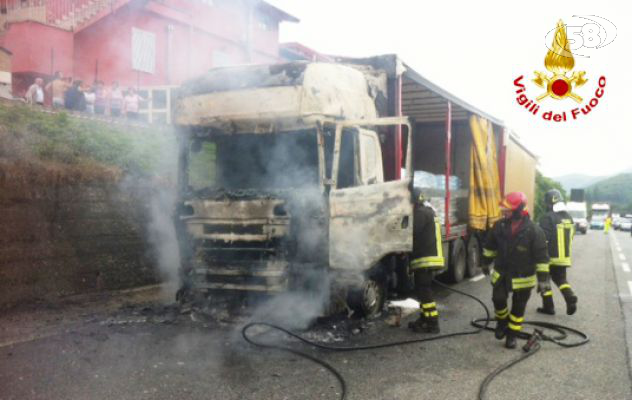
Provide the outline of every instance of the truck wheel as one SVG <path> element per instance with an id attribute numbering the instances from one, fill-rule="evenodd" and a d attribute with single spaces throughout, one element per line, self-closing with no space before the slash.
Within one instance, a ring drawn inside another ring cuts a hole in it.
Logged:
<path id="1" fill-rule="evenodd" d="M 481 272 L 480 265 L 481 256 L 480 251 L 480 247 L 478 239 L 475 235 L 471 235 L 468 241 L 467 248 L 467 275 L 472 278 Z"/>
<path id="2" fill-rule="evenodd" d="M 457 283 L 463 280 L 466 273 L 467 263 L 466 250 L 464 242 L 462 238 L 460 238 L 452 242 L 448 271 L 448 275 L 450 279 L 453 283 Z"/>
<path id="3" fill-rule="evenodd" d="M 348 304 L 354 311 L 358 312 L 363 316 L 370 319 L 379 315 L 383 308 L 386 296 L 386 289 L 384 283 L 378 281 L 373 279 L 367 279 L 361 287 L 350 289 L 348 296 Z"/>

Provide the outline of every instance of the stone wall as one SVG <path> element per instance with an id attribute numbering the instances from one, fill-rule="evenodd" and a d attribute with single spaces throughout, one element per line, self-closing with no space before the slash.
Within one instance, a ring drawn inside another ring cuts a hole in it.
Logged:
<path id="1" fill-rule="evenodd" d="M 73 166 L 14 161 L 0 163 L 0 308 L 26 302 L 51 301 L 65 295 L 95 291 L 127 288 L 157 282 L 158 277 L 152 265 L 150 248 L 145 239 L 147 216 L 146 203 L 140 194 L 121 189 L 121 175 L 119 171 L 98 166 Z"/>

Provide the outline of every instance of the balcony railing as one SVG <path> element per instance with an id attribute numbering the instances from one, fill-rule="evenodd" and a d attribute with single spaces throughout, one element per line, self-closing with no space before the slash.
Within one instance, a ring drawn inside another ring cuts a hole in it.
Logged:
<path id="1" fill-rule="evenodd" d="M 4 28 L 7 23 L 26 21 L 34 21 L 58 27 L 64 29 L 71 30 L 81 26 L 103 10 L 113 7 L 115 0 L 0 0 L 0 30 Z"/>

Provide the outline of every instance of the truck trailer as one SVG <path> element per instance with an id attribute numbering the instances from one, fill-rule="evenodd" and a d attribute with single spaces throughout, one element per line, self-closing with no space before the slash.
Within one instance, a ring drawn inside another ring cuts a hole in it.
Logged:
<path id="1" fill-rule="evenodd" d="M 435 207 L 442 226 L 441 240 L 446 263 L 443 274 L 455 283 L 479 272 L 482 237 L 500 216 L 498 203 L 505 190 L 522 190 L 533 200 L 536 159 L 500 121 L 433 84 L 392 54 L 362 59 L 341 58 L 332 63 L 308 62 L 216 68 L 184 85 L 176 103 L 175 115 L 180 146 L 179 169 L 179 198 L 175 219 L 181 254 L 182 297 L 219 299 L 238 298 L 247 301 L 255 295 L 305 290 L 328 293 L 331 299 L 345 299 L 350 306 L 371 317 L 380 311 L 387 296 L 406 296 L 412 287 L 409 259 L 413 241 L 413 194 L 421 191 Z"/>

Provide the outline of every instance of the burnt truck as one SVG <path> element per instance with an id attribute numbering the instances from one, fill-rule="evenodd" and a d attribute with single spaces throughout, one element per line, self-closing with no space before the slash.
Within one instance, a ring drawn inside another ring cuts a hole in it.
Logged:
<path id="1" fill-rule="evenodd" d="M 484 227 L 475 229 L 470 222 L 471 184 L 475 178 L 471 160 L 476 150 L 471 129 L 473 117 L 486 123 L 486 151 L 476 153 L 498 174 L 491 190 L 523 190 L 532 200 L 534 191 L 535 158 L 502 123 L 428 81 L 393 54 L 363 59 L 340 59 L 333 63 L 307 62 L 216 68 L 182 86 L 174 111 L 180 145 L 179 168 L 179 195 L 175 221 L 180 247 L 183 288 L 180 294 L 197 298 L 250 298 L 254 295 L 303 290 L 325 293 L 332 299 L 343 299 L 352 307 L 369 316 L 380 312 L 387 295 L 404 296 L 412 289 L 409 261 L 413 240 L 413 207 L 415 190 L 420 190 L 434 205 L 442 225 L 442 244 L 446 263 L 443 275 L 456 282 L 478 273 Z"/>

